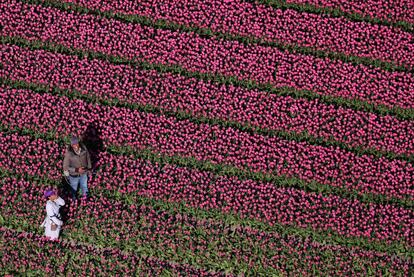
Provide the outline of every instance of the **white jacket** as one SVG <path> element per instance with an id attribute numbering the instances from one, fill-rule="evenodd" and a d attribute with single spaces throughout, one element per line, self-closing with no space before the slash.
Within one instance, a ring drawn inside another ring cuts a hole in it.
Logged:
<path id="1" fill-rule="evenodd" d="M 49 200 L 47 201 L 46 206 L 46 212 L 47 214 L 41 226 L 46 228 L 45 229 L 45 235 L 53 239 L 57 239 L 59 237 L 60 229 L 63 224 L 59 211 L 60 207 L 65 205 L 65 201 L 60 197 L 57 198 L 57 199 L 53 201 Z M 58 226 L 57 230 L 53 231 L 51 229 L 52 222 Z"/>

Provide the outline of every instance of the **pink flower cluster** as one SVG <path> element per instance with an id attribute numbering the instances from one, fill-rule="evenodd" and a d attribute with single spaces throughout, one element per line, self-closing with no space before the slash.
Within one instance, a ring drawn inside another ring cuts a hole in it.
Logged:
<path id="1" fill-rule="evenodd" d="M 41 50 L 31 51 L 14 45 L 0 45 L 0 56 L 4 66 L 0 71 L 0 76 L 15 80 L 22 80 L 32 83 L 39 83 L 66 89 L 74 89 L 87 92 L 106 99 L 115 99 L 143 105 L 152 105 L 172 111 L 182 110 L 197 115 L 225 120 L 231 120 L 264 128 L 291 131 L 298 133 L 306 131 L 313 136 L 336 140 L 354 146 L 361 146 L 403 154 L 414 154 L 414 131 L 414 121 L 402 121 L 390 116 L 381 117 L 374 114 L 324 104 L 316 100 L 294 99 L 288 96 L 282 97 L 255 90 L 249 90 L 232 86 L 222 86 L 192 78 L 149 70 L 142 70 L 125 65 L 113 65 L 105 61 L 82 59 L 76 57 L 52 53 Z"/>
<path id="2" fill-rule="evenodd" d="M 410 265 L 406 260 L 383 253 L 363 250 L 356 247 L 349 247 L 325 245 L 315 241 L 292 235 L 285 235 L 275 232 L 266 232 L 243 226 L 233 226 L 221 221 L 208 219 L 202 219 L 175 211 L 166 211 L 143 204 L 130 205 L 99 195 L 88 203 L 77 207 L 76 224 L 74 220 L 66 224 L 64 229 L 65 237 L 72 237 L 77 238 L 80 234 L 97 240 L 101 237 L 104 249 L 108 251 L 107 245 L 118 246 L 121 242 L 128 245 L 132 244 L 157 249 L 157 253 L 168 253 L 169 257 L 173 256 L 175 260 L 180 259 L 182 254 L 189 251 L 209 262 L 213 261 L 219 263 L 222 259 L 238 263 L 248 262 L 251 269 L 261 265 L 264 269 L 271 267 L 285 273 L 289 270 L 286 265 L 293 264 L 296 270 L 303 272 L 310 272 L 315 268 L 329 272 L 336 270 L 347 272 L 353 272 L 353 262 L 358 259 L 365 271 L 367 266 L 379 271 L 385 268 L 392 271 L 407 271 Z M 21 206 L 23 211 L 19 211 L 26 219 L 35 211 L 39 212 L 43 208 L 41 199 L 30 199 L 20 192 L 32 191 L 33 183 L 11 179 L 4 179 L 5 198 L 9 200 L 10 192 L 9 187 L 15 187 L 17 183 L 20 191 L 14 193 L 25 198 L 25 205 L 20 205 L 21 199 L 8 201 L 2 209 L 11 211 L 6 216 L 14 216 L 19 214 L 13 209 L 8 207 Z M 72 241 L 70 245 L 79 248 L 74 252 L 83 257 L 90 255 L 101 256 L 95 250 L 93 246 L 89 253 L 77 252 L 82 248 L 82 242 L 76 243 Z M 129 258 L 139 258 L 134 255 L 122 253 L 129 264 L 134 264 Z M 29 261 L 25 257 L 23 264 L 37 267 L 40 263 Z M 34 249 L 48 247 L 44 240 L 39 238 L 43 243 L 34 247 Z M 11 264 L 13 256 L 8 255 L 2 262 Z M 64 239 L 55 243 L 64 246 L 69 243 Z M 338 259 L 336 263 L 331 263 L 332 258 Z M 50 261 L 46 259 L 40 265 Z M 243 250 L 237 245 L 244 245 Z M 20 243 L 28 244 L 26 240 Z M 302 264 L 304 258 L 307 262 Z M 105 257 L 103 261 L 108 262 Z"/>
<path id="3" fill-rule="evenodd" d="M 408 162 L 358 154 L 340 149 L 244 131 L 243 127 L 225 127 L 218 124 L 203 123 L 199 116 L 251 125 L 280 131 L 307 132 L 317 138 L 334 139 L 345 144 L 410 155 L 414 154 L 414 122 L 362 112 L 308 100 L 272 95 L 262 91 L 215 84 L 211 82 L 164 72 L 170 66 L 212 75 L 232 76 L 227 80 L 252 80 L 282 88 L 286 86 L 297 89 L 311 90 L 318 94 L 360 100 L 389 107 L 414 108 L 414 76 L 409 72 L 391 72 L 377 68 L 281 51 L 277 48 L 201 36 L 193 33 L 167 30 L 155 26 L 147 27 L 89 14 L 84 15 L 17 0 L 8 0 L 0 5 L 0 35 L 31 41 L 41 41 L 62 46 L 159 65 L 159 71 L 108 63 L 105 59 L 91 60 L 58 53 L 64 49 L 32 51 L 16 45 L 0 43 L 0 78 L 9 80 L 0 86 L 0 246 L 0 271 L 6 274 L 18 272 L 35 275 L 109 275 L 132 276 L 143 274 L 158 276 L 167 274 L 188 276 L 269 275 L 332 276 L 380 275 L 409 276 L 413 263 L 408 254 L 414 246 L 414 209 L 381 203 L 379 196 L 391 197 L 411 202 L 414 195 L 414 165 Z M 221 32 L 389 61 L 414 66 L 413 34 L 394 28 L 289 10 L 283 11 L 249 1 L 180 1 L 160 2 L 119 0 L 116 4 L 109 1 L 64 0 L 97 10 L 141 15 Z M 96 177 L 88 179 L 91 196 L 87 202 L 66 199 L 68 191 L 59 186 L 59 194 L 67 200 L 61 211 L 66 220 L 59 241 L 47 241 L 39 227 L 45 216 L 43 190 L 62 185 L 63 137 L 75 134 L 102 144 L 91 151 L 98 170 Z M 287 183 L 278 186 L 273 183 L 229 176 L 208 170 L 208 166 L 244 170 L 278 176 Z M 324 193 L 311 193 L 298 189 L 307 181 L 323 187 Z M 119 101 L 162 108 L 152 112 L 126 105 L 123 109 L 115 104 Z M 56 87 L 88 94 L 89 100 L 79 100 L 79 95 L 60 96 Z M 117 146 L 121 149 L 143 151 L 142 155 L 114 154 L 108 146 Z M 362 199 L 367 194 L 378 196 L 374 201 L 359 201 L 343 195 L 340 191 L 348 191 Z M 165 111 L 184 111 L 195 116 L 188 120 L 164 114 Z M 167 162 L 157 163 L 157 155 L 177 156 Z M 89 128 L 92 124 L 99 130 L 93 138 Z M 19 81 L 31 83 L 30 90 Z M 389 5 L 374 11 L 390 10 Z M 402 15 L 398 9 L 392 15 Z M 184 162 L 194 163 L 185 168 Z"/>
<path id="4" fill-rule="evenodd" d="M 1 6 L 0 20 L 4 23 L 0 34 L 4 36 L 17 36 L 30 40 L 38 40 L 49 41 L 69 47 L 74 47 L 137 60 L 167 65 L 178 65 L 187 70 L 211 74 L 221 74 L 227 76 L 234 76 L 240 79 L 252 79 L 261 83 L 270 83 L 277 87 L 288 86 L 294 88 L 314 91 L 319 94 L 324 94 L 353 99 L 357 99 L 391 107 L 414 108 L 414 77 L 408 72 L 389 72 L 369 66 L 358 65 L 290 53 L 269 47 L 244 45 L 238 42 L 203 38 L 194 34 L 158 29 L 85 15 L 64 12 L 56 9 L 33 5 L 27 5 L 13 0 L 9 0 Z"/>
<path id="5" fill-rule="evenodd" d="M 308 47 L 351 55 L 395 62 L 399 64 L 405 64 L 414 65 L 414 38 L 413 34 L 389 27 L 351 21 L 345 18 L 338 18 L 286 9 L 287 10 L 275 9 L 269 6 L 237 0 L 224 3 L 220 0 L 203 1 L 199 0 L 191 1 L 173 0 L 155 3 L 148 0 L 133 1 L 129 0 L 116 1 L 106 0 L 64 0 L 67 2 L 79 4 L 87 8 L 133 15 L 137 14 L 156 20 L 161 19 L 189 26 L 196 26 L 210 29 L 216 32 L 222 32 L 251 37 L 293 45 Z"/>
<path id="6" fill-rule="evenodd" d="M 345 1 L 339 0 L 286 0 L 287 3 L 302 4 L 309 4 L 321 7 L 336 8 L 348 13 L 356 13 L 375 18 L 383 19 L 394 22 L 397 21 L 405 21 L 414 24 L 414 2 L 410 0 L 380 0 L 382 1 L 374 0 L 349 0 Z"/>
<path id="7" fill-rule="evenodd" d="M 258 220 L 268 222 L 271 226 L 275 223 L 296 226 L 303 228 L 309 227 L 315 230 L 333 230 L 346 237 L 366 237 L 373 240 L 396 241 L 404 241 L 409 245 L 414 245 L 413 235 L 411 228 L 414 224 L 414 212 L 403 208 L 390 205 L 376 204 L 364 204 L 358 201 L 344 199 L 333 195 L 325 196 L 313 193 L 307 193 L 301 190 L 289 188 L 277 188 L 273 184 L 239 179 L 234 177 L 218 176 L 208 172 L 184 168 L 169 164 L 162 166 L 143 160 L 101 153 L 99 163 L 99 173 L 90 185 L 91 190 L 102 189 L 109 191 L 118 191 L 124 194 L 137 194 L 148 198 L 166 201 L 180 202 L 185 201 L 188 205 L 199 208 L 220 210 L 225 213 L 231 212 Z M 30 152 L 26 153 L 26 147 L 31 140 L 28 136 L 8 135 L 0 133 L 0 162 L 0 167 L 22 174 L 29 172 L 37 172 L 37 175 L 57 179 L 61 170 L 61 158 L 58 154 L 62 151 L 56 143 L 39 140 L 33 142 Z M 9 205 L 14 201 L 20 201 L 18 192 L 23 195 L 23 199 L 38 201 L 33 195 L 38 195 L 38 190 L 17 182 L 12 182 L 14 186 L 18 183 L 17 188 L 3 193 L 5 197 L 3 205 Z M 31 155 L 32 152 L 47 152 L 57 160 L 48 160 L 49 164 L 41 164 L 41 158 Z M 30 209 L 31 216 L 36 216 L 36 212 Z M 104 216 L 104 218 L 119 218 L 119 214 L 114 217 Z M 20 212 L 20 208 L 27 209 L 21 206 L 15 212 Z M 101 196 L 98 201 L 104 202 Z M 10 157 L 6 162 L 6 157 Z"/>
<path id="8" fill-rule="evenodd" d="M 62 167 L 63 165 L 61 159 L 62 155 L 64 152 L 55 142 L 45 141 L 41 139 L 29 139 L 29 137 L 16 135 L 5 135 L 4 133 L 0 133 L 0 141 L 5 144 L 1 148 L 5 150 L 0 152 L 0 168 L 7 168 L 22 174 L 29 174 L 34 176 L 48 174 L 49 178 L 57 179 L 62 175 L 61 171 L 57 171 L 55 167 Z"/>
<path id="9" fill-rule="evenodd" d="M 20 271 L 27 274 L 34 273 L 37 275 L 60 275 L 65 271 L 65 275 L 76 276 L 134 276 L 140 274 L 147 274 L 151 276 L 159 276 L 167 271 L 172 274 L 190 276 L 226 276 L 223 274 L 210 272 L 210 271 L 199 269 L 183 264 L 179 264 L 151 257 L 144 257 L 137 254 L 122 251 L 118 248 L 103 247 L 98 247 L 91 244 L 77 242 L 69 240 L 60 240 L 52 243 L 43 236 L 28 232 L 12 230 L 4 227 L 0 227 L 0 242 L 2 246 L 2 255 L 0 261 L 2 265 L 2 271 L 10 270 L 12 272 Z M 396 263 L 390 263 L 394 270 L 400 271 L 404 269 Z"/>
<path id="10" fill-rule="evenodd" d="M 258 172 L 264 172 L 280 175 L 294 176 L 303 180 L 317 182 L 356 191 L 360 194 L 367 193 L 380 194 L 405 199 L 413 197 L 414 167 L 410 163 L 399 160 L 388 160 L 384 158 L 375 158 L 365 155 L 361 156 L 333 147 L 325 147 L 248 133 L 235 129 L 194 123 L 188 120 L 178 120 L 173 117 L 127 109 L 86 103 L 82 101 L 25 90 L 17 90 L 3 87 L 0 92 L 0 122 L 11 127 L 28 128 L 41 133 L 53 131 L 63 135 L 79 132 L 84 132 L 89 124 L 95 124 L 102 129 L 102 139 L 106 145 L 110 144 L 122 146 L 129 145 L 136 149 L 150 148 L 154 151 L 169 155 L 179 155 L 183 157 L 193 157 L 198 160 L 229 165 Z"/>

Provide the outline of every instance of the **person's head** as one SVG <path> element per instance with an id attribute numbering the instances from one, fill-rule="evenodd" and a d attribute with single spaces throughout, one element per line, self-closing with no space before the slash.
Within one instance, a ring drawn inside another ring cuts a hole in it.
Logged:
<path id="1" fill-rule="evenodd" d="M 78 152 L 80 148 L 79 141 L 78 137 L 74 136 L 72 136 L 71 141 L 71 145 L 72 149 L 76 152 L 77 150 Z"/>
<path id="2" fill-rule="evenodd" d="M 58 197 L 57 193 L 53 190 L 51 189 L 49 189 L 44 192 L 44 197 L 49 200 L 52 200 L 53 201 L 57 199 Z"/>

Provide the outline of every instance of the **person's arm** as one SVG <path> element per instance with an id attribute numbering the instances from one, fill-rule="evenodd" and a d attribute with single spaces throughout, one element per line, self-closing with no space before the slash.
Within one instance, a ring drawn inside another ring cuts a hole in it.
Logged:
<path id="1" fill-rule="evenodd" d="M 60 197 L 59 197 L 55 200 L 53 201 L 60 206 L 64 206 L 65 205 L 65 201 Z"/>
<path id="2" fill-rule="evenodd" d="M 64 155 L 63 168 L 64 172 L 68 172 L 70 174 L 75 174 L 76 169 L 74 167 L 70 167 L 70 154 L 69 150 L 66 150 L 65 157 Z"/>
<path id="3" fill-rule="evenodd" d="M 51 205 L 46 205 L 47 216 L 48 216 L 52 223 L 59 226 L 63 225 L 63 221 L 59 219 L 59 214 L 55 214 L 53 209 Z"/>

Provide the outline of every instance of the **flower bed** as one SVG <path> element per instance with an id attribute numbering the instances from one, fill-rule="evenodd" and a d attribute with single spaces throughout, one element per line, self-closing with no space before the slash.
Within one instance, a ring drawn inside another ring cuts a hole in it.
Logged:
<path id="1" fill-rule="evenodd" d="M 223 128 L 160 115 L 122 108 L 92 104 L 79 100 L 38 93 L 27 90 L 11 90 L 3 87 L 0 100 L 2 111 L 0 119 L 2 123 L 12 127 L 29 128 L 42 133 L 53 131 L 65 135 L 85 132 L 89 125 L 101 126 L 103 144 L 128 145 L 136 149 L 150 148 L 157 152 L 169 155 L 179 155 L 183 157 L 193 157 L 197 160 L 210 161 L 215 164 L 225 164 L 253 171 L 292 176 L 308 181 L 313 181 L 332 186 L 344 188 L 354 193 L 370 193 L 386 195 L 402 199 L 408 199 L 413 196 L 414 168 L 410 163 L 397 160 L 378 159 L 367 156 L 361 156 L 332 147 L 324 147 L 298 142 L 246 133 L 232 128 Z"/>
<path id="2" fill-rule="evenodd" d="M 399 120 L 390 116 L 378 116 L 373 113 L 361 112 L 321 103 L 317 100 L 294 99 L 288 96 L 284 97 L 268 94 L 262 91 L 245 89 L 232 86 L 220 86 L 213 83 L 173 74 L 135 68 L 125 65 L 113 65 L 105 61 L 95 60 L 91 61 L 72 56 L 52 53 L 40 50 L 32 51 L 14 45 L 0 45 L 3 54 L 4 68 L 0 70 L 0 76 L 12 79 L 58 87 L 64 89 L 76 90 L 106 99 L 117 99 L 130 103 L 142 105 L 151 105 L 171 111 L 183 111 L 198 116 L 235 121 L 242 124 L 249 124 L 265 129 L 278 130 L 299 133 L 306 132 L 315 137 L 321 137 L 326 140 L 334 139 L 353 147 L 362 146 L 373 149 L 390 151 L 399 154 L 414 155 L 414 144 L 409 138 L 414 137 L 414 122 L 406 120 Z"/>
<path id="3" fill-rule="evenodd" d="M 378 240 L 393 241 L 404 241 L 409 245 L 414 246 L 411 227 L 413 223 L 414 213 L 410 210 L 390 205 L 374 204 L 369 205 L 353 200 L 343 199 L 334 195 L 324 196 L 290 188 L 277 188 L 272 184 L 247 180 L 240 180 L 233 177 L 219 176 L 203 171 L 178 167 L 172 164 L 160 165 L 140 159 L 137 160 L 122 156 L 116 156 L 106 153 L 101 153 L 99 159 L 99 173 L 90 185 L 90 189 L 103 189 L 109 191 L 118 191 L 123 194 L 136 194 L 147 198 L 167 201 L 180 202 L 185 201 L 189 206 L 206 209 L 215 209 L 225 213 L 236 213 L 243 217 L 263 221 L 271 225 L 276 224 L 289 225 L 318 230 L 332 230 L 346 237 L 365 237 Z M 32 138 L 25 136 L 0 134 L 0 144 L 1 150 L 0 167 L 21 174 L 33 174 L 59 180 L 62 164 L 61 146 L 55 143 Z M 10 205 L 16 198 L 15 191 L 22 190 L 22 198 L 28 198 L 32 200 L 34 190 L 30 193 L 23 193 L 27 190 L 26 186 L 19 184 L 5 204 Z M 33 205 L 19 207 L 15 212 L 19 212 L 21 208 L 39 216 L 38 211 L 32 209 Z M 42 160 L 42 156 L 33 153 L 49 153 L 49 161 Z M 114 216 L 104 216 L 111 219 Z"/>
<path id="4" fill-rule="evenodd" d="M 0 9 L 0 275 L 139 276 L 412 276 L 414 249 L 414 186 L 414 57 L 412 11 L 401 11 L 409 4 L 379 1 L 375 8 L 370 1 L 298 1 L 261 0 L 163 1 L 5 0 Z M 78 135 L 91 152 L 93 172 L 88 181 L 89 198 L 72 199 L 67 179 L 63 176 L 62 161 L 71 135 Z M 56 188 L 67 203 L 61 209 L 63 228 L 58 241 L 48 241 L 40 225 L 45 215 L 44 189 Z"/>
<path id="5" fill-rule="evenodd" d="M 39 39 L 81 49 L 87 49 L 108 54 L 155 63 L 176 65 L 191 71 L 237 77 L 239 79 L 251 79 L 260 83 L 269 83 L 277 87 L 287 86 L 298 89 L 314 91 L 319 94 L 323 94 L 350 99 L 357 99 L 390 107 L 414 108 L 414 100 L 412 92 L 414 82 L 412 74 L 403 72 L 389 72 L 368 66 L 358 65 L 303 55 L 290 54 L 271 47 L 257 46 L 247 46 L 238 42 L 204 38 L 192 34 L 152 28 L 103 18 L 99 19 L 90 15 L 82 15 L 34 5 L 26 5 L 12 0 L 3 10 L 0 18 L 5 23 L 0 33 L 4 36 L 18 36 L 30 40 Z M 26 20 L 27 15 L 32 20 Z M 78 24 L 72 22 L 83 22 Z"/>
<path id="6" fill-rule="evenodd" d="M 51 243 L 43 236 L 26 232 L 19 232 L 2 227 L 0 227 L 0 241 L 2 244 L 2 250 L 4 254 L 1 259 L 2 264 L 8 266 L 2 268 L 2 272 L 13 274 L 23 272 L 27 274 L 42 275 L 59 275 L 63 272 L 68 275 L 82 275 L 87 274 L 94 275 L 131 274 L 129 275 L 142 274 L 156 275 L 165 274 L 179 274 L 189 276 L 224 276 L 224 274 L 212 273 L 187 266 L 156 259 L 152 257 L 145 257 L 126 253 L 116 248 L 102 248 L 94 245 L 68 240 L 62 240 Z"/>
<path id="7" fill-rule="evenodd" d="M 383 1 L 371 0 L 350 0 L 346 1 L 336 0 L 287 0 L 286 3 L 301 4 L 310 4 L 319 7 L 333 8 L 341 10 L 348 13 L 356 13 L 376 18 L 384 19 L 392 21 L 405 21 L 414 24 L 414 6 L 412 1 L 406 0 L 387 0 Z"/>
<path id="8" fill-rule="evenodd" d="M 354 22 L 344 18 L 336 18 L 323 15 L 302 12 L 290 9 L 275 9 L 265 5 L 249 3 L 244 1 L 228 1 L 224 3 L 220 0 L 208 1 L 185 1 L 179 0 L 155 3 L 143 0 L 139 1 L 124 0 L 116 2 L 106 1 L 65 0 L 64 2 L 77 4 L 85 8 L 108 12 L 144 16 L 154 20 L 164 20 L 189 26 L 194 26 L 208 29 L 217 32 L 261 39 L 267 41 L 298 46 L 315 48 L 321 50 L 343 53 L 349 55 L 372 58 L 403 64 L 414 65 L 414 45 L 410 43 L 414 38 L 412 34 L 388 27 L 375 25 L 367 23 Z"/>

